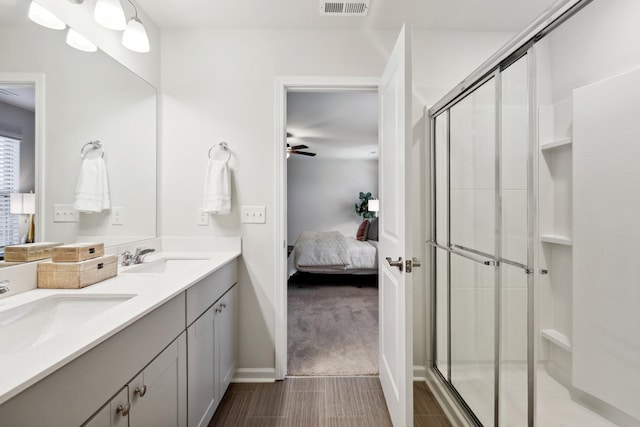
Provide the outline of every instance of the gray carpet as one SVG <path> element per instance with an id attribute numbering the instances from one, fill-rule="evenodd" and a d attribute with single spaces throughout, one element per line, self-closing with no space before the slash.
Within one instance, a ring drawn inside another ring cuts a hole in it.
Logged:
<path id="1" fill-rule="evenodd" d="M 299 273 L 289 281 L 288 294 L 288 374 L 295 376 L 378 375 L 378 292 L 376 276 L 362 277 L 319 275 L 303 275 Z"/>

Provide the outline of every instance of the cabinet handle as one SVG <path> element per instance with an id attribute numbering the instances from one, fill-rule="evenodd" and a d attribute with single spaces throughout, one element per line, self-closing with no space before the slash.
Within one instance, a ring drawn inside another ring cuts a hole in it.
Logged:
<path id="1" fill-rule="evenodd" d="M 221 303 L 223 304 L 220 304 L 220 308 L 222 309 L 226 308 L 226 304 L 225 303 Z"/>
<path id="2" fill-rule="evenodd" d="M 116 413 L 121 415 L 122 416 L 128 416 L 131 407 L 130 403 L 126 403 L 125 405 L 119 405 L 116 410 Z"/>
<path id="3" fill-rule="evenodd" d="M 147 387 L 148 386 L 144 385 L 140 387 L 136 387 L 135 391 L 134 389 L 134 394 L 139 396 L 140 398 L 144 397 L 147 391 Z"/>
<path id="4" fill-rule="evenodd" d="M 215 313 L 220 313 L 222 312 L 222 308 L 218 307 L 215 309 Z"/>

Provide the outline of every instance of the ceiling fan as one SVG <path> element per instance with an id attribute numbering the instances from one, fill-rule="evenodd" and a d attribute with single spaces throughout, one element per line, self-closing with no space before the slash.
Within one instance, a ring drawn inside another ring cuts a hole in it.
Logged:
<path id="1" fill-rule="evenodd" d="M 317 155 L 316 153 L 305 151 L 299 151 L 309 149 L 309 147 L 305 145 L 297 145 L 291 146 L 291 145 L 287 143 L 287 158 L 292 154 L 297 154 L 301 155 L 310 156 L 312 157 Z M 291 133 L 287 132 L 287 138 L 289 138 L 293 136 Z"/>

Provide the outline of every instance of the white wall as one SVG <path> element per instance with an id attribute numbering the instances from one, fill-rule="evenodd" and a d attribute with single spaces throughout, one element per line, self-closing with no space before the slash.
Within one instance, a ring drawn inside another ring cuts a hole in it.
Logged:
<path id="1" fill-rule="evenodd" d="M 287 162 L 287 198 L 288 244 L 292 246 L 302 231 L 339 231 L 348 236 L 355 237 L 357 229 L 363 218 L 354 212 L 354 203 L 359 202 L 358 198 L 359 192 L 371 192 L 376 199 L 378 192 L 378 160 L 354 160 L 306 158 L 296 159 L 293 154 Z"/>
<path id="2" fill-rule="evenodd" d="M 162 236 L 216 235 L 221 236 L 243 235 L 243 259 L 239 273 L 240 295 L 240 368 L 274 369 L 274 344 L 275 252 L 276 248 L 274 218 L 275 204 L 275 77 L 280 76 L 380 76 L 398 31 L 361 31 L 203 30 L 166 30 L 162 36 L 162 126 L 160 203 Z M 414 67 L 414 144 L 412 148 L 415 168 L 425 157 L 423 107 L 435 102 L 510 38 L 510 33 L 487 33 L 415 32 L 413 49 Z M 209 148 L 220 140 L 227 140 L 232 151 L 232 213 L 228 216 L 213 217 L 208 227 L 196 226 L 196 210 L 201 204 L 203 175 Z M 416 270 L 414 296 L 414 364 L 426 365 L 428 318 L 424 278 L 430 276 L 427 263 L 424 268 Z M 420 236 L 429 223 L 421 197 L 429 187 L 424 176 L 416 176 L 410 192 L 415 198 L 414 235 Z M 267 225 L 240 224 L 239 212 L 240 205 L 265 205 L 267 209 Z M 424 242 L 416 239 L 416 256 L 424 258 Z"/>

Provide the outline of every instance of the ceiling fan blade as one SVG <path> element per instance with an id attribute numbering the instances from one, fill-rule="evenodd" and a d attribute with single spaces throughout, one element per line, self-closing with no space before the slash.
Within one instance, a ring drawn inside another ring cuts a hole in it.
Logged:
<path id="1" fill-rule="evenodd" d="M 309 147 L 305 145 L 296 145 L 291 147 L 293 150 L 308 149 Z"/>
<path id="2" fill-rule="evenodd" d="M 296 154 L 298 154 L 308 156 L 315 156 L 318 154 L 310 152 L 296 151 L 292 150 L 291 153 Z"/>

